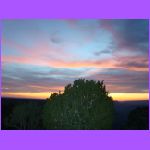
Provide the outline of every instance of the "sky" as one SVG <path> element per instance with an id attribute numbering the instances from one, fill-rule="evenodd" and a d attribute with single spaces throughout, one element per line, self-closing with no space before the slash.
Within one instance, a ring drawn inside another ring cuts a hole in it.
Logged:
<path id="1" fill-rule="evenodd" d="M 2 25 L 2 96 L 5 97 L 33 98 L 44 99 L 49 97 L 51 93 L 61 91 L 63 92 L 65 86 L 77 79 L 82 78 L 96 80 L 104 80 L 107 89 L 114 100 L 141 100 L 148 99 L 148 45 L 149 24 L 148 20 L 118 19 L 105 20 L 99 19 L 89 19 L 73 20 L 3 20 Z"/>

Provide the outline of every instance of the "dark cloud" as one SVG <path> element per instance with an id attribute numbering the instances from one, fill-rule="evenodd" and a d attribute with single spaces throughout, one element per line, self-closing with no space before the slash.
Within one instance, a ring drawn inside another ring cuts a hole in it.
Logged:
<path id="1" fill-rule="evenodd" d="M 148 66 L 148 64 L 146 63 L 137 62 L 129 61 L 131 62 L 127 61 L 129 62 L 123 62 L 118 65 L 119 66 L 127 68 L 133 68 L 131 67 L 138 68 L 147 68 Z"/>
<path id="2" fill-rule="evenodd" d="M 116 44 L 116 50 L 119 51 L 125 49 L 131 51 L 135 51 L 135 52 L 139 51 L 144 54 L 144 53 L 148 54 L 148 48 L 149 24 L 148 20 L 136 19 L 132 19 L 120 20 L 115 19 L 117 20 L 103 20 L 99 23 L 101 23 L 101 27 L 107 30 L 112 33 L 114 39 Z"/>
<path id="3" fill-rule="evenodd" d="M 61 80 L 49 77 L 45 77 L 45 73 L 41 73 L 39 70 L 39 74 L 37 70 L 36 72 L 34 71 L 28 70 L 24 68 L 22 68 L 22 69 L 18 67 L 19 68 L 15 67 L 17 68 L 12 68 L 15 70 L 6 70 L 6 67 L 4 71 L 3 69 L 2 80 L 2 86 L 4 91 L 15 92 L 46 92 L 52 88 L 50 87 L 60 86 L 65 84 L 63 80 L 62 82 Z M 44 89 L 44 91 L 41 89 L 35 88 L 37 87 L 36 86 L 47 87 L 47 89 Z M 35 86 L 35 87 L 31 87 L 34 86 Z"/>
<path id="4" fill-rule="evenodd" d="M 59 37 L 56 36 L 52 37 L 50 39 L 51 42 L 57 44 L 57 43 L 61 43 L 62 41 L 63 40 Z"/>
<path id="5" fill-rule="evenodd" d="M 106 50 L 102 50 L 94 52 L 95 57 L 96 56 L 99 56 L 105 54 L 110 54 L 112 51 L 108 49 L 104 49 Z"/>
<path id="6" fill-rule="evenodd" d="M 41 72 L 37 70 L 35 73 L 30 70 L 18 68 L 15 69 L 9 70 L 9 72 L 6 71 L 8 70 L 3 70 L 2 79 L 2 91 L 5 92 L 58 92 L 59 88 L 59 87 L 63 87 L 68 84 L 73 82 L 76 78 L 77 80 L 79 78 L 75 76 L 70 76 L 71 74 L 71 69 L 67 79 L 67 77 L 63 78 L 61 78 L 57 75 L 61 74 L 63 76 L 65 75 L 67 71 L 63 68 L 60 72 L 56 69 L 53 70 L 48 73 L 44 72 L 41 75 Z M 82 76 L 87 79 L 100 80 L 104 80 L 108 90 L 111 92 L 123 92 L 123 93 L 127 92 L 131 93 L 135 92 L 139 92 L 148 91 L 148 72 L 146 71 L 135 71 L 124 69 L 99 69 L 90 75 Z M 75 72 L 72 71 L 73 75 Z M 79 73 L 78 70 L 76 73 Z"/>
<path id="7" fill-rule="evenodd" d="M 147 57 L 145 56 L 126 56 L 124 57 L 119 57 L 115 58 L 115 59 L 117 63 L 116 62 L 116 67 L 121 67 L 129 69 L 135 68 L 133 69 L 141 69 L 145 70 L 144 69 L 148 71 L 148 55 Z"/>
<path id="8" fill-rule="evenodd" d="M 148 72 L 146 71 L 135 71 L 124 69 L 103 69 L 103 71 L 101 71 L 98 73 L 92 75 L 87 78 L 89 79 L 104 80 L 105 84 L 106 84 L 107 88 L 110 92 L 112 92 L 133 93 L 147 91 L 148 93 Z"/>
<path id="9" fill-rule="evenodd" d="M 5 64 L 5 67 L 3 67 L 2 72 L 2 91 L 5 92 L 58 92 L 59 88 L 61 88 L 72 82 L 76 79 L 79 78 L 80 74 L 83 73 L 83 70 L 79 70 L 67 69 L 60 68 L 56 69 L 57 68 L 53 68 L 45 69 L 48 71 L 41 70 L 37 68 L 36 69 L 31 68 L 31 69 L 19 66 L 17 66 Z M 11 70 L 10 68 L 11 66 Z"/>
<path id="10" fill-rule="evenodd" d="M 124 39 L 124 44 L 127 45 L 134 47 L 138 46 L 142 48 L 142 47 L 147 45 L 148 43 L 148 38 L 149 34 L 148 33 L 149 29 L 148 20 L 129 20 L 125 23 L 124 30 L 122 30 L 122 35 Z"/>
<path id="11" fill-rule="evenodd" d="M 116 62 L 116 67 L 126 68 L 131 69 L 139 69 L 148 70 L 148 57 L 149 37 L 149 21 L 145 19 L 128 19 L 124 20 L 118 19 L 114 19 L 116 20 L 101 20 L 100 23 L 101 23 L 100 27 L 106 30 L 112 34 L 113 39 L 113 43 L 114 47 L 112 49 L 113 58 Z"/>
<path id="12" fill-rule="evenodd" d="M 54 44 L 58 44 L 63 42 L 63 38 L 59 35 L 59 31 L 57 31 L 53 32 L 50 36 L 50 41 Z"/>

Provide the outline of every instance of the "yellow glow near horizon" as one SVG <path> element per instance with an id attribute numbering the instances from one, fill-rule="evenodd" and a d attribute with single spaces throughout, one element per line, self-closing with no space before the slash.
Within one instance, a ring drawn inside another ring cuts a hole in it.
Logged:
<path id="1" fill-rule="evenodd" d="M 113 100 L 123 101 L 128 100 L 148 100 L 149 98 L 149 93 L 111 93 L 108 95 L 112 96 Z M 2 97 L 7 97 L 22 98 L 31 98 L 40 99 L 44 99 L 48 98 L 51 94 L 52 93 L 41 92 L 43 93 L 2 93 Z"/>
<path id="2" fill-rule="evenodd" d="M 21 98 L 30 98 L 41 99 L 45 99 L 49 97 L 50 97 L 51 93 L 42 92 L 40 93 L 2 93 L 3 98 L 4 97 L 8 97 Z"/>
<path id="3" fill-rule="evenodd" d="M 110 96 L 112 96 L 113 100 L 123 101 L 128 100 L 148 100 L 149 98 L 149 93 L 110 93 Z"/>

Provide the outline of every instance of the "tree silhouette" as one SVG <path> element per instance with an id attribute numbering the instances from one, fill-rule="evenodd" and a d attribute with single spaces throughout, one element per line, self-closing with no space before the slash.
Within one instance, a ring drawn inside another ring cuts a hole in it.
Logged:
<path id="1" fill-rule="evenodd" d="M 104 84 L 102 80 L 97 82 L 93 80 L 91 80 L 79 79 L 74 81 L 73 86 L 72 84 L 68 84 L 65 88 L 63 93 L 56 94 L 56 93 L 52 94 L 50 98 L 44 108 L 43 115 L 43 122 L 46 129 L 112 129 L 113 114 L 113 110 L 114 111 L 112 98 L 108 96 L 108 93 Z"/>
<path id="2" fill-rule="evenodd" d="M 126 129 L 137 130 L 148 130 L 149 128 L 149 108 L 147 107 L 137 107 L 137 108 L 131 111 L 128 116 L 128 120 L 127 122 Z"/>
<path id="3" fill-rule="evenodd" d="M 41 120 L 42 122 L 41 115 L 41 110 L 37 104 L 31 103 L 23 103 L 25 104 L 18 105 L 15 107 L 14 107 L 11 117 L 10 123 L 12 127 L 12 128 L 17 129 L 24 129 L 22 130 L 29 129 L 39 129 L 41 126 Z"/>

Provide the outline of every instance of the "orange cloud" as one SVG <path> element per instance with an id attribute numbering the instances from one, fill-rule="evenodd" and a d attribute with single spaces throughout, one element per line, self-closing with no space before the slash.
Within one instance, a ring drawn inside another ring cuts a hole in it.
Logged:
<path id="1" fill-rule="evenodd" d="M 37 59 L 32 58 L 34 57 L 24 57 L 20 56 L 22 57 L 16 56 L 2 56 L 2 62 L 7 63 L 12 63 L 25 64 L 29 64 L 33 65 L 31 64 L 36 65 L 46 65 L 44 61 Z"/>
<path id="2" fill-rule="evenodd" d="M 43 56 L 34 55 L 36 56 L 32 55 L 30 57 L 16 56 L 2 56 L 2 62 L 7 63 L 15 63 L 31 65 L 35 65 L 48 67 L 61 68 L 117 68 L 124 69 L 124 68 L 129 70 L 136 71 L 149 71 L 148 66 L 146 67 L 137 67 L 118 64 L 118 61 L 116 64 L 116 60 L 111 59 L 97 60 L 84 60 L 70 61 L 64 60 L 61 58 L 51 58 L 47 59 L 41 57 Z M 65 57 L 69 57 L 69 55 Z M 119 63 L 121 61 L 120 59 Z"/>
<path id="3" fill-rule="evenodd" d="M 43 60 L 38 58 L 38 59 L 31 57 L 14 56 L 3 56 L 2 58 L 2 62 L 11 63 L 15 63 L 24 64 L 33 65 L 46 66 L 58 68 L 80 68 L 84 67 L 87 68 L 85 67 L 102 68 L 115 68 L 114 63 L 114 61 L 112 60 L 103 60 L 95 61 L 91 60 L 87 61 L 89 60 L 81 61 L 66 61 L 57 59 L 53 60 Z"/>

